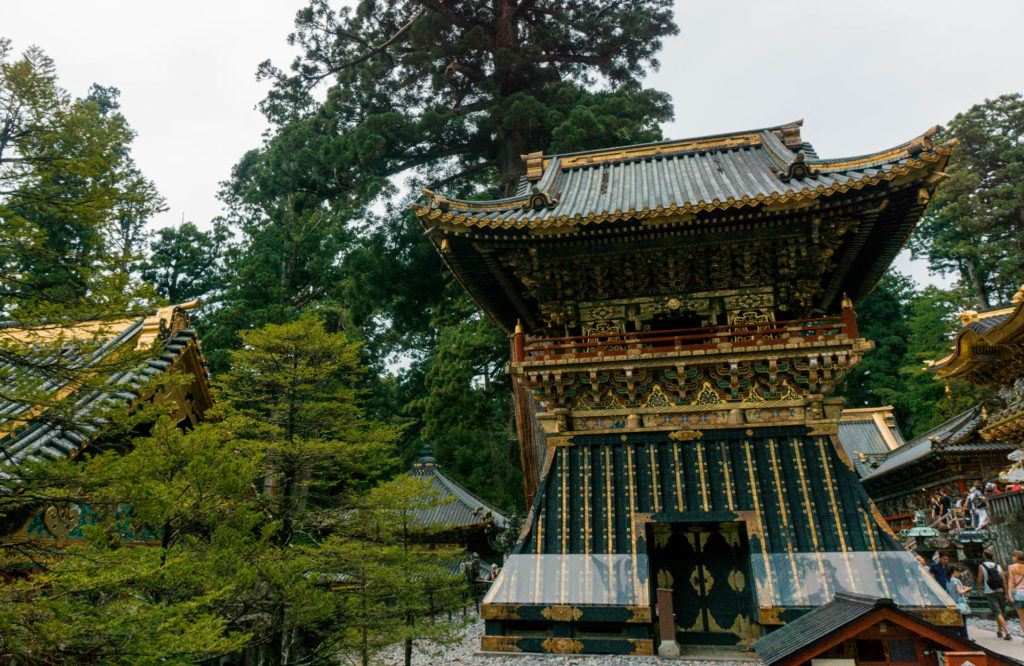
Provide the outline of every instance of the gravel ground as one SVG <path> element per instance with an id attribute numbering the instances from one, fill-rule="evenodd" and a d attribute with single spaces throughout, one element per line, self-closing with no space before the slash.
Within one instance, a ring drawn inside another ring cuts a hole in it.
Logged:
<path id="1" fill-rule="evenodd" d="M 455 645 L 443 647 L 414 644 L 412 663 L 416 666 L 452 665 L 497 666 L 507 664 L 511 666 L 611 666 L 623 664 L 627 666 L 657 666 L 691 664 L 705 666 L 756 666 L 759 662 L 735 662 L 722 660 L 702 661 L 679 659 L 667 660 L 654 657 L 592 656 L 527 655 L 511 655 L 479 654 L 481 637 L 483 632 L 483 621 L 478 619 L 468 626 L 461 641 Z M 377 663 L 389 666 L 400 666 L 404 663 L 401 646 L 397 645 L 379 656 Z"/>

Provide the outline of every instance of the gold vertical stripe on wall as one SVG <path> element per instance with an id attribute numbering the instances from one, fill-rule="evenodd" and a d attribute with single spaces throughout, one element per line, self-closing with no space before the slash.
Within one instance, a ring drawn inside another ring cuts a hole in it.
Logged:
<path id="1" fill-rule="evenodd" d="M 825 450 L 823 438 L 817 436 L 816 440 L 818 447 L 830 503 L 830 507 L 835 521 L 835 526 L 842 552 L 847 552 L 847 546 L 844 533 L 842 527 L 843 524 L 836 500 L 828 457 Z"/>
<path id="2" fill-rule="evenodd" d="M 568 451 L 568 447 L 560 447 L 561 494 L 561 519 L 560 524 L 561 530 L 560 534 L 561 548 L 561 554 L 567 554 L 568 527 L 568 498 L 567 487 L 568 467 L 566 459 Z"/>
<path id="3" fill-rule="evenodd" d="M 883 591 L 883 596 L 891 598 L 887 578 L 881 564 L 874 536 L 871 522 L 869 516 L 864 511 L 859 509 L 865 524 L 869 538 L 873 561 L 875 565 L 876 574 L 882 585 Z"/>
<path id="4" fill-rule="evenodd" d="M 767 586 L 772 605 L 774 605 L 775 595 L 770 564 L 764 535 L 767 531 L 760 508 L 759 493 L 751 451 L 750 440 L 744 440 L 744 446 L 749 478 L 753 507 L 761 532 L 760 544 L 765 571 Z"/>
<path id="5" fill-rule="evenodd" d="M 813 547 L 815 552 L 815 559 L 823 591 L 826 598 L 832 598 L 829 582 L 825 574 L 821 553 L 820 542 L 818 534 L 818 526 L 815 519 L 815 512 L 811 501 L 803 462 L 802 439 L 794 437 L 791 441 L 794 452 L 794 458 L 798 472 L 798 476 L 801 486 L 805 514 L 808 519 Z"/>
<path id="6" fill-rule="evenodd" d="M 633 590 L 639 589 L 639 581 L 637 555 L 637 537 L 635 521 L 636 506 L 634 469 L 633 454 L 633 447 L 630 443 L 625 446 L 627 458 L 627 465 L 629 496 L 629 519 L 628 526 L 631 545 L 633 577 Z"/>
<path id="7" fill-rule="evenodd" d="M 676 495 L 677 501 L 677 508 L 679 512 L 685 512 L 685 505 L 683 493 L 683 488 L 681 480 L 681 468 L 679 456 L 679 444 L 673 441 L 674 470 L 675 474 Z"/>
<path id="8" fill-rule="evenodd" d="M 730 511 L 735 510 L 734 494 L 732 486 L 731 471 L 729 462 L 728 449 L 726 442 L 720 442 L 719 445 L 726 491 L 727 505 Z"/>
<path id="9" fill-rule="evenodd" d="M 606 509 L 607 529 L 606 538 L 607 550 L 608 554 L 614 553 L 614 537 L 613 516 L 612 487 L 610 455 L 610 447 L 605 447 L 604 450 L 605 463 L 604 467 L 606 490 L 606 501 L 605 505 Z"/>
<path id="10" fill-rule="evenodd" d="M 592 530 L 590 521 L 591 519 L 591 493 L 590 489 L 592 469 L 590 460 L 591 454 L 589 446 L 582 449 L 582 454 L 584 470 L 583 497 L 584 519 L 583 527 L 584 533 L 584 553 L 588 555 L 591 551 L 591 542 Z"/>
<path id="11" fill-rule="evenodd" d="M 534 602 L 539 602 L 541 598 L 541 582 L 542 584 L 541 575 L 541 557 L 537 557 L 535 563 L 535 569 L 533 577 L 534 585 L 533 598 Z"/>
<path id="12" fill-rule="evenodd" d="M 768 438 L 768 444 L 769 454 L 781 519 L 786 541 L 788 556 L 798 598 L 807 601 L 801 586 L 799 571 L 795 560 L 793 542 L 794 535 L 790 528 L 790 522 L 788 516 L 789 506 L 783 491 L 776 450 L 776 443 L 774 438 Z"/>
<path id="13" fill-rule="evenodd" d="M 847 554 L 848 550 L 845 537 L 843 530 L 843 526 L 836 499 L 828 456 L 826 454 L 824 443 L 824 438 L 820 437 L 816 438 L 824 472 L 826 481 L 826 485 L 835 522 L 836 530 L 840 541 L 840 545 L 843 553 L 843 560 L 845 564 L 849 578 L 852 584 L 856 580 Z"/>
<path id="14" fill-rule="evenodd" d="M 695 440 L 694 443 L 696 449 L 698 461 L 698 470 L 700 482 L 700 488 L 702 500 L 702 505 L 705 512 L 709 511 L 708 493 L 704 463 L 703 450 L 703 446 L 699 440 Z"/>
<path id="15" fill-rule="evenodd" d="M 539 516 L 537 525 L 536 546 L 536 554 L 542 554 L 543 530 L 545 514 L 545 510 L 542 506 Z"/>
<path id="16" fill-rule="evenodd" d="M 659 490 L 661 486 L 660 481 L 660 477 L 656 452 L 656 446 L 653 442 L 648 444 L 651 464 L 651 492 L 653 509 L 655 513 L 660 512 Z"/>
<path id="17" fill-rule="evenodd" d="M 635 516 L 635 486 L 633 456 L 633 446 L 628 444 L 624 447 L 626 452 L 627 464 L 629 511 L 629 520 L 627 525 L 628 533 L 631 545 L 631 551 L 635 559 L 637 551 L 636 532 L 634 524 Z"/>

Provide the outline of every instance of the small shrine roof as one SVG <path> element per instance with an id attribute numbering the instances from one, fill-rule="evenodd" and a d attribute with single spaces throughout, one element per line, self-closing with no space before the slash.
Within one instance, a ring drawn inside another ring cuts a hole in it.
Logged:
<path id="1" fill-rule="evenodd" d="M 428 481 L 438 496 L 439 504 L 432 508 L 417 512 L 415 521 L 418 525 L 433 527 L 467 527 L 491 523 L 500 528 L 507 527 L 508 519 L 502 512 L 486 503 L 454 481 L 443 472 L 429 449 L 425 449 L 422 455 L 413 465 L 410 476 Z"/>
<path id="2" fill-rule="evenodd" d="M 914 439 L 887 455 L 877 467 L 862 477 L 864 481 L 874 480 L 917 462 L 939 451 L 962 453 L 1005 450 L 1010 451 L 1016 448 L 1008 444 L 983 440 L 979 432 L 984 424 L 984 413 L 981 405 L 975 405 Z"/>
<path id="3" fill-rule="evenodd" d="M 24 461 L 72 457 L 99 434 L 105 425 L 100 413 L 109 407 L 135 399 L 144 384 L 170 367 L 191 347 L 198 348 L 198 335 L 189 325 L 185 311 L 198 304 L 194 302 L 160 309 L 146 317 L 103 322 L 91 321 L 70 326 L 23 329 L 0 323 L 0 345 L 7 344 L 9 349 L 28 348 L 28 352 L 0 362 L 0 377 L 8 381 L 21 381 L 35 372 L 43 390 L 52 395 L 55 403 L 65 397 L 72 402 L 56 416 L 25 402 L 0 397 L 0 478 L 4 477 L 3 467 L 17 465 Z M 159 351 L 136 362 L 123 363 L 114 361 L 132 350 L 147 350 L 154 344 L 160 344 Z M 24 370 L 26 363 L 52 364 L 54 354 L 60 354 L 62 372 Z M 101 390 L 94 384 L 82 384 L 80 375 L 91 372 L 108 373 Z M 208 385 L 205 368 L 201 368 L 204 382 Z"/>
<path id="4" fill-rule="evenodd" d="M 952 143 L 934 145 L 931 139 L 938 132 L 936 127 L 901 145 L 875 153 L 840 159 L 820 159 L 800 136 L 801 120 L 789 124 L 755 130 L 631 146 L 546 156 L 538 152 L 524 156 L 527 174 L 513 197 L 482 201 L 449 198 L 427 190 L 427 205 L 416 205 L 416 215 L 431 221 L 470 227 L 499 228 L 543 228 L 585 225 L 631 219 L 647 219 L 721 209 L 737 209 L 765 204 L 807 201 L 894 179 L 918 170 L 942 170 L 952 149 Z"/>
<path id="5" fill-rule="evenodd" d="M 942 647 L 949 653 L 958 652 L 984 653 L 993 664 L 1014 664 L 1018 662 L 965 639 L 948 635 L 925 620 L 899 608 L 891 598 L 838 592 L 832 600 L 764 636 L 755 643 L 753 648 L 765 666 L 784 666 L 807 663 L 843 641 L 855 638 L 863 632 L 884 620 Z"/>
<path id="6" fill-rule="evenodd" d="M 881 459 L 894 450 L 906 444 L 903 436 L 895 422 L 892 405 L 891 406 L 845 409 L 838 424 L 838 435 L 840 443 L 857 471 L 859 477 L 863 478 L 872 471 L 870 461 Z"/>
<path id="7" fill-rule="evenodd" d="M 832 633 L 840 630 L 855 621 L 870 614 L 878 607 L 896 608 L 891 599 L 871 597 L 843 592 L 838 592 L 831 601 L 805 614 L 759 639 L 753 646 L 755 651 L 766 666 L 771 666 L 786 657 L 812 645 Z"/>

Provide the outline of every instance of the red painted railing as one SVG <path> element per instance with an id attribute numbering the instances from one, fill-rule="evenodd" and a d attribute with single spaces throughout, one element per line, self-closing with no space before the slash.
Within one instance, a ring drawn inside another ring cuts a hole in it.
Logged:
<path id="1" fill-rule="evenodd" d="M 517 360 L 531 361 L 562 360 L 597 357 L 607 357 L 641 353 L 661 353 L 720 350 L 723 343 L 730 343 L 732 350 L 775 344 L 824 342 L 843 334 L 852 339 L 857 337 L 857 326 L 851 310 L 839 316 L 763 323 L 653 331 L 526 339 L 522 349 L 522 356 L 516 353 Z"/>

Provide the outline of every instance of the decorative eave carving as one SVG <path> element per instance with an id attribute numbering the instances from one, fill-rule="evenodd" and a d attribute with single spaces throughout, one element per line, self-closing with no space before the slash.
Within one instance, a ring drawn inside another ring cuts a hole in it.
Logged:
<path id="1" fill-rule="evenodd" d="M 157 310 L 155 314 L 146 318 L 143 323 L 143 327 L 136 344 L 136 350 L 146 350 L 151 348 L 156 342 L 165 340 L 175 333 L 187 327 L 189 322 L 187 311 L 197 307 L 201 302 L 197 299 L 185 303 L 164 307 Z"/>
<path id="2" fill-rule="evenodd" d="M 548 192 L 540 190 L 537 186 L 533 186 L 529 197 L 522 207 L 525 210 L 538 210 L 554 208 L 557 203 L 557 199 L 552 197 Z"/>
<path id="3" fill-rule="evenodd" d="M 793 161 L 788 164 L 785 170 L 781 170 L 777 173 L 783 182 L 788 182 L 792 180 L 800 180 L 817 175 L 817 170 L 813 168 L 806 163 L 806 154 L 802 151 L 797 152 Z"/>

